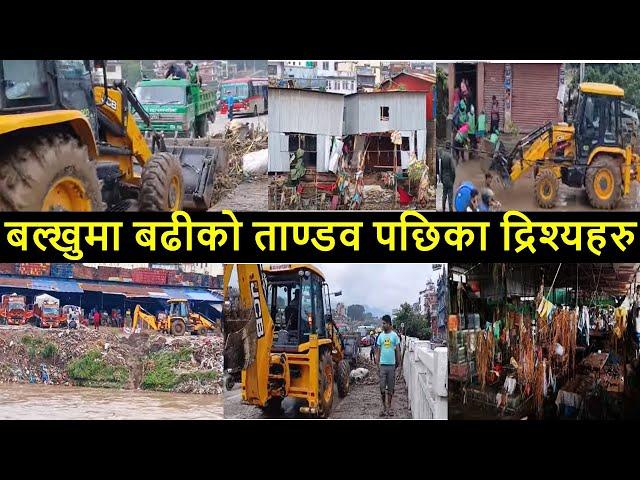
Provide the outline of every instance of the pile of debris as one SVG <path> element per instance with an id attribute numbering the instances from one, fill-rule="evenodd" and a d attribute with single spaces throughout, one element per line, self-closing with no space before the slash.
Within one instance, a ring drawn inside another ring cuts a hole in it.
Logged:
<path id="1" fill-rule="evenodd" d="M 228 167 L 226 172 L 221 172 L 216 175 L 212 200 L 212 204 L 216 203 L 227 193 L 233 190 L 247 177 L 259 176 L 267 173 L 268 151 L 268 134 L 266 130 L 253 124 L 243 123 L 238 120 L 232 120 L 224 132 L 217 136 L 223 140 L 228 159 Z"/>
<path id="2" fill-rule="evenodd" d="M 128 336 L 114 328 L 104 328 L 97 331 L 86 327 L 75 330 L 44 330 L 29 326 L 17 329 L 11 328 L 0 329 L 0 383 L 43 383 L 57 385 L 67 385 L 159 390 L 189 393 L 219 394 L 222 390 L 222 340 L 219 335 L 203 336 L 169 337 L 155 332 L 149 333 L 145 332 Z M 156 385 L 146 377 L 161 372 L 167 378 L 167 371 L 155 372 L 153 369 L 158 358 L 175 361 L 170 366 L 170 382 Z"/>

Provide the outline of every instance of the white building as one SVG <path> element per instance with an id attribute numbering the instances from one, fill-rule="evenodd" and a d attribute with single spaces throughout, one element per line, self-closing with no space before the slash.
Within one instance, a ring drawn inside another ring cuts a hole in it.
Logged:
<path id="1" fill-rule="evenodd" d="M 319 60 L 315 62 L 317 66 L 317 73 L 318 77 L 327 79 L 327 87 L 326 91 L 332 93 L 339 93 L 345 95 L 356 93 L 357 89 L 356 64 L 352 61 Z"/>

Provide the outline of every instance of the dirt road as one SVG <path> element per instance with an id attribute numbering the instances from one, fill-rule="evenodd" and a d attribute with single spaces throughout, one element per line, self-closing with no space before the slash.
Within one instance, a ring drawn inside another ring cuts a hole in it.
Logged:
<path id="1" fill-rule="evenodd" d="M 258 177 L 252 177 L 243 179 L 234 189 L 224 194 L 220 200 L 210 208 L 210 211 L 219 211 L 224 209 L 228 209 L 234 211 L 264 211 L 268 209 L 268 193 L 269 177 L 266 175 Z"/>
<path id="2" fill-rule="evenodd" d="M 505 188 L 498 179 L 494 178 L 492 185 L 496 198 L 501 204 L 503 212 L 512 209 L 522 211 L 542 211 L 547 210 L 539 207 L 536 202 L 534 192 L 534 182 L 533 171 L 529 171 L 509 187 Z M 485 179 L 485 174 L 488 170 L 491 160 L 486 156 L 477 156 L 458 165 L 456 169 L 456 179 L 453 192 L 465 181 L 471 181 L 476 187 L 483 188 Z M 561 184 L 556 209 L 564 211 L 596 211 L 589 203 L 584 189 L 567 187 Z M 640 191 L 637 182 L 632 182 L 630 193 L 620 204 L 616 210 L 636 211 L 640 206 Z M 438 188 L 437 209 L 442 210 L 441 189 Z"/>
<path id="3" fill-rule="evenodd" d="M 330 419 L 378 419 L 382 404 L 378 381 L 377 368 L 370 364 L 368 358 L 368 349 L 362 349 L 361 354 L 361 360 L 358 366 L 369 369 L 369 375 L 360 383 L 352 383 L 348 395 L 341 400 L 336 392 Z M 283 418 L 305 418 L 296 411 L 300 404 L 288 398 L 283 402 L 283 410 L 277 417 L 270 417 L 265 414 L 257 407 L 242 404 L 240 386 L 236 385 L 232 390 L 224 392 L 225 404 L 225 418 L 244 419 Z M 408 406 L 408 401 L 406 385 L 403 378 L 396 382 L 396 393 L 394 397 L 392 407 L 395 414 L 393 418 L 401 419 L 411 418 Z M 334 391 L 337 392 L 337 386 L 334 384 Z"/>

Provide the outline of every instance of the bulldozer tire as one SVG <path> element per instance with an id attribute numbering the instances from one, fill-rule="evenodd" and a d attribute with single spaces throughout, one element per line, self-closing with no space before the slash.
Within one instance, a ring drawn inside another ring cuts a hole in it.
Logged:
<path id="1" fill-rule="evenodd" d="M 598 156 L 587 169 L 585 177 L 585 188 L 590 204 L 594 207 L 600 209 L 611 209 L 616 207 L 622 196 L 622 176 L 620 166 L 618 161 L 612 157 L 608 156 Z"/>
<path id="2" fill-rule="evenodd" d="M 560 185 L 560 182 L 553 171 L 549 169 L 541 169 L 535 178 L 535 195 L 537 204 L 542 208 L 553 208 L 556 202 Z"/>
<path id="3" fill-rule="evenodd" d="M 141 211 L 173 211 L 180 210 L 183 204 L 184 190 L 184 185 L 181 165 L 176 157 L 166 152 L 159 152 L 152 156 L 144 167 L 141 176 L 141 186 L 139 194 L 139 207 Z"/>
<path id="4" fill-rule="evenodd" d="M 179 319 L 172 320 L 171 323 L 171 334 L 175 336 L 183 336 L 186 330 L 186 325 L 184 321 L 182 319 L 178 318 Z"/>
<path id="5" fill-rule="evenodd" d="M 346 360 L 342 360 L 337 364 L 336 371 L 336 378 L 337 384 L 338 394 L 340 398 L 344 398 L 348 394 L 349 390 L 350 382 L 350 369 L 349 364 Z"/>
<path id="6" fill-rule="evenodd" d="M 16 135 L 15 140 L 8 141 L 0 147 L 0 211 L 100 211 L 106 208 L 102 201 L 101 188 L 96 169 L 96 163 L 90 159 L 87 148 L 81 145 L 76 138 L 65 134 L 53 134 L 30 138 Z"/>
<path id="7" fill-rule="evenodd" d="M 318 382 L 318 417 L 323 418 L 329 417 L 332 408 L 334 392 L 334 387 L 333 362 L 329 350 L 324 350 L 321 354 L 319 365 Z"/>

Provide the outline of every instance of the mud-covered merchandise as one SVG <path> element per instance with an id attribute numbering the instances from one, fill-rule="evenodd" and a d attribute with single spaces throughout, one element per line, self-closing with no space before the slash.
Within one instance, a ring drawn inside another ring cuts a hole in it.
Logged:
<path id="1" fill-rule="evenodd" d="M 312 209 L 317 210 L 402 209 L 409 208 L 434 209 L 435 190 L 432 172 L 424 159 L 419 160 L 412 151 L 407 170 L 402 168 L 400 160 L 403 137 L 396 131 L 387 134 L 391 151 L 380 151 L 379 135 L 351 135 L 341 138 L 333 137 L 329 151 L 329 172 L 320 172 L 310 164 L 304 148 L 298 148 L 290 157 L 290 171 L 285 175 L 275 176 L 269 188 L 269 209 Z"/>
<path id="2" fill-rule="evenodd" d="M 518 418 L 553 418 L 604 419 L 625 418 L 629 413 L 625 406 L 634 395 L 633 386 L 626 386 L 626 379 L 637 370 L 637 336 L 635 328 L 638 313 L 632 269 L 614 272 L 616 281 L 599 267 L 586 264 L 529 265 L 525 264 L 480 264 L 469 272 L 469 265 L 456 265 L 450 278 L 451 306 L 448 322 L 450 372 L 450 418 L 491 418 L 499 416 Z"/>

